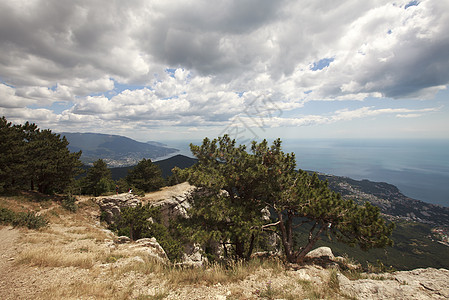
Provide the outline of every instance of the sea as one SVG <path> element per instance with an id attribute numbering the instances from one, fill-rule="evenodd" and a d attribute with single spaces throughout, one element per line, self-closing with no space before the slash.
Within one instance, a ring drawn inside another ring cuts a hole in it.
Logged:
<path id="1" fill-rule="evenodd" d="M 329 174 L 348 177 L 358 180 L 366 179 L 378 182 L 386 182 L 397 186 L 402 193 L 411 198 L 438 205 L 449 207 L 449 140 L 440 140 L 422 139 L 418 140 L 400 139 L 282 139 L 283 152 L 295 153 L 298 168 Z M 201 141 L 174 141 L 164 142 L 169 146 L 181 150 L 177 153 L 193 157 L 189 149 L 190 142 L 200 146 Z"/>

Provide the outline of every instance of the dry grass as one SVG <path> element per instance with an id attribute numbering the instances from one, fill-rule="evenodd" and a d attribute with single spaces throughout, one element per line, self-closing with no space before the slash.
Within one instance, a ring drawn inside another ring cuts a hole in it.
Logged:
<path id="1" fill-rule="evenodd" d="M 54 245 L 47 246 L 43 246 L 28 248 L 22 251 L 19 256 L 17 262 L 34 266 L 43 267 L 77 267 L 85 269 L 89 269 L 92 268 L 99 255 L 96 253 L 80 251 L 81 252 L 67 251 L 61 251 L 61 247 Z"/>
<path id="2" fill-rule="evenodd" d="M 266 270 L 270 269 L 272 274 L 278 274 L 285 270 L 281 262 L 277 260 L 263 260 L 255 259 L 248 262 L 239 261 L 230 263 L 226 265 L 214 263 L 202 268 L 197 268 L 169 267 L 164 272 L 169 284 L 173 286 L 188 285 L 204 285 L 208 286 L 218 284 L 216 283 L 224 284 L 233 283 L 241 281 L 260 270 Z"/>
<path id="3" fill-rule="evenodd" d="M 106 299 L 129 299 L 133 293 L 133 287 L 132 285 L 124 289 L 117 287 L 113 281 L 102 282 L 96 281 L 87 281 L 80 279 L 67 284 L 54 285 L 43 292 L 37 297 L 40 299 Z"/>
<path id="4" fill-rule="evenodd" d="M 185 299 L 190 298 L 190 291 L 215 298 L 207 293 L 226 294 L 223 289 L 232 292 L 226 299 L 344 299 L 339 290 L 336 274 L 331 271 L 320 279 L 321 285 L 314 281 L 299 280 L 292 275 L 294 272 L 287 271 L 283 263 L 275 259 L 254 259 L 248 262 L 241 261 L 227 264 L 213 264 L 200 268 L 189 268 L 162 264 L 142 254 L 136 257 L 136 253 L 111 248 L 106 245 L 106 241 L 112 236 L 98 226 L 98 207 L 91 199 L 83 199 L 76 214 L 59 207 L 57 203 L 45 212 L 50 220 L 50 227 L 39 231 L 26 231 L 20 241 L 20 251 L 14 263 L 43 268 L 50 268 L 54 274 L 66 274 L 72 272 L 77 274 L 69 279 L 57 276 L 45 284 L 46 290 L 32 297 L 39 299 L 176 299 L 177 295 Z M 69 271 L 63 268 L 74 268 Z"/>

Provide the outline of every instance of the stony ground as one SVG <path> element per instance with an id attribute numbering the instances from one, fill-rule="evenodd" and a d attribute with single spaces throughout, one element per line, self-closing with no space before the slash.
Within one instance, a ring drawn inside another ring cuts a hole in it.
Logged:
<path id="1" fill-rule="evenodd" d="M 25 199 L 15 200 L 8 198 L 0 198 L 0 205 L 4 207 L 18 207 L 39 210 L 50 219 L 50 226 L 38 231 L 0 226 L 0 299 L 449 299 L 449 270 L 424 269 L 384 274 L 357 274 L 362 279 L 352 280 L 348 279 L 349 275 L 332 268 L 328 269 L 318 265 L 286 266 L 277 261 L 255 262 L 248 265 L 237 264 L 226 269 L 220 266 L 198 269 L 181 269 L 162 265 L 153 261 L 141 253 L 130 251 L 115 244 L 113 234 L 105 229 L 99 221 L 99 211 L 94 201 L 84 198 L 80 199 L 78 213 L 71 213 L 61 208 L 57 202 L 50 200 L 44 203 L 31 202 Z M 147 196 L 149 200 L 159 199 L 162 193 Z M 169 195 L 172 191 L 164 189 L 163 193 Z"/>

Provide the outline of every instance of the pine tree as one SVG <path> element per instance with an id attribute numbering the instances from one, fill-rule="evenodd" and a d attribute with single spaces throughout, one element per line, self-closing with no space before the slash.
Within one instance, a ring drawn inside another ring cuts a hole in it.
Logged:
<path id="1" fill-rule="evenodd" d="M 275 140 L 270 148 L 265 140 L 260 143 L 253 142 L 250 154 L 243 145 L 236 146 L 236 142 L 225 136 L 211 141 L 206 138 L 201 146 L 190 145 L 192 152 L 198 159 L 198 163 L 188 170 L 175 170 L 175 176 L 186 179 L 198 187 L 192 198 L 191 222 L 196 229 L 191 231 L 193 236 L 203 237 L 203 243 L 208 239 L 214 239 L 223 244 L 225 251 L 227 244 L 232 245 L 236 257 L 248 259 L 253 249 L 255 240 L 260 236 L 261 232 L 275 229 L 280 238 L 288 262 L 297 262 L 302 260 L 320 238 L 326 234 L 350 245 L 357 245 L 364 250 L 392 245 L 391 235 L 394 225 L 387 225 L 380 215 L 378 208 L 368 203 L 361 207 L 350 200 L 345 200 L 328 188 L 327 182 L 320 180 L 316 174 L 310 174 L 302 170 L 296 170 L 295 154 L 284 154 L 281 149 L 281 140 Z M 294 238 L 295 228 L 310 223 L 310 230 L 306 244 L 301 247 Z M 272 212 L 271 220 L 266 220 L 262 212 L 267 207 Z"/>
<path id="2" fill-rule="evenodd" d="M 112 191 L 114 184 L 111 177 L 111 172 L 108 168 L 106 163 L 102 159 L 98 159 L 98 160 L 94 162 L 92 167 L 88 169 L 86 176 L 81 180 L 81 184 L 83 189 L 83 193 L 98 196 L 106 192 Z"/>
<path id="3" fill-rule="evenodd" d="M 190 145 L 192 152 L 199 160 L 197 164 L 187 171 L 178 170 L 176 176 L 188 178 L 189 182 L 199 187 L 191 198 L 192 208 L 190 212 L 190 226 L 195 229 L 191 231 L 193 237 L 205 243 L 210 240 L 214 240 L 222 245 L 226 255 L 241 259 L 249 259 L 254 249 L 256 243 L 261 233 L 260 229 L 263 223 L 264 212 L 263 214 L 264 205 L 257 196 L 261 187 L 259 181 L 258 166 L 255 162 L 255 157 L 247 154 L 245 146 L 236 146 L 235 141 L 226 136 L 211 141 L 206 138 L 201 146 Z"/>
<path id="4" fill-rule="evenodd" d="M 0 119 L 0 149 L 1 153 L 0 162 L 0 189 L 5 187 L 22 188 L 24 183 L 29 183 L 30 190 L 33 190 L 37 184 L 39 192 L 46 193 L 61 192 L 70 185 L 74 178 L 80 171 L 81 162 L 79 160 L 81 152 L 71 154 L 67 147 L 69 142 L 64 137 L 62 138 L 57 134 L 53 134 L 49 129 L 41 131 L 36 125 L 28 122 L 22 125 L 11 125 L 4 117 Z"/>
<path id="5" fill-rule="evenodd" d="M 159 167 L 153 163 L 150 159 L 142 159 L 132 170 L 128 171 L 128 175 L 126 176 L 126 180 L 129 185 L 144 191 L 145 192 L 149 192 L 157 190 L 163 186 L 165 182 L 162 176 L 162 172 Z"/>
<path id="6" fill-rule="evenodd" d="M 23 179 L 23 175 L 26 169 L 25 161 L 24 157 L 25 153 L 25 144 L 23 138 L 23 133 L 20 127 L 12 124 L 13 123 L 7 121 L 5 117 L 1 117 L 0 120 L 0 192 L 6 189 L 14 188 L 18 187 Z"/>
<path id="7" fill-rule="evenodd" d="M 27 143 L 27 154 L 26 158 L 29 166 L 29 173 L 32 189 L 36 183 L 39 192 L 44 193 L 51 193 L 56 191 L 61 192 L 71 183 L 74 177 L 80 173 L 81 162 L 79 160 L 82 151 L 75 153 L 70 153 L 67 147 L 69 143 L 64 136 L 61 138 L 59 134 L 52 133 L 51 130 L 35 130 L 29 132 L 29 139 Z"/>

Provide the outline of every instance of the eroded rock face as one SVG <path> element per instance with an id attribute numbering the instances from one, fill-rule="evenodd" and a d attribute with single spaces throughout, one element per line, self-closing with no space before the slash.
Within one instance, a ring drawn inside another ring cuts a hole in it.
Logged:
<path id="1" fill-rule="evenodd" d="M 195 187 L 190 185 L 187 183 L 183 183 L 172 187 L 167 188 L 159 193 L 155 193 L 156 195 L 165 196 L 165 198 L 159 199 L 156 201 L 150 201 L 151 205 L 160 209 L 162 222 L 165 226 L 169 226 L 170 221 L 175 219 L 179 217 L 186 218 L 187 216 L 187 210 L 191 207 L 188 201 L 188 197 Z"/>
<path id="2" fill-rule="evenodd" d="M 203 255 L 202 249 L 199 245 L 195 244 L 186 244 L 188 245 L 184 245 L 184 251 L 182 259 L 181 265 L 193 267 L 200 267 L 207 263 L 208 262 L 207 258 Z"/>
<path id="3" fill-rule="evenodd" d="M 191 207 L 185 196 L 181 195 L 183 196 L 175 197 L 157 202 L 151 205 L 159 208 L 161 213 L 162 224 L 169 227 L 170 220 L 174 220 L 179 217 L 186 218 L 187 216 L 187 210 Z"/>
<path id="4" fill-rule="evenodd" d="M 128 207 L 135 207 L 142 202 L 134 195 L 130 193 L 121 193 L 123 194 L 114 195 L 105 197 L 97 198 L 97 202 L 101 210 L 105 220 L 109 225 L 115 222 L 120 219 L 121 209 Z"/>
<path id="5" fill-rule="evenodd" d="M 365 279 L 351 281 L 342 274 L 338 274 L 338 278 L 341 291 L 349 295 L 355 296 L 359 299 L 449 299 L 449 270 L 443 269 L 425 268 L 427 269 L 417 269 L 409 271 L 400 271 L 389 274 L 376 274 L 380 276 L 387 278 L 383 280 Z"/>
<path id="6" fill-rule="evenodd" d="M 152 238 L 145 238 L 137 240 L 133 242 L 127 242 L 115 245 L 118 250 L 123 250 L 127 252 L 131 252 L 142 255 L 147 256 L 161 263 L 167 264 L 169 260 L 164 250 L 153 236 Z"/>

